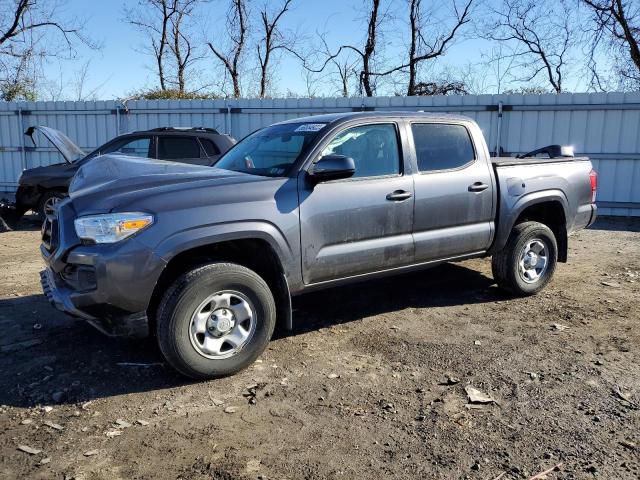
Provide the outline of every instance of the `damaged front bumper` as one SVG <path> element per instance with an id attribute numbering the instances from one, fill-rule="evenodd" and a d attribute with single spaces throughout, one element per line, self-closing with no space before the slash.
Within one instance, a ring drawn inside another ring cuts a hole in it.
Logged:
<path id="1" fill-rule="evenodd" d="M 130 313 L 115 310 L 109 313 L 105 310 L 109 307 L 103 309 L 105 316 L 98 318 L 76 307 L 72 300 L 73 290 L 56 281 L 56 274 L 48 267 L 46 270 L 40 272 L 42 290 L 52 306 L 72 317 L 84 320 L 106 335 L 111 336 L 138 338 L 143 338 L 149 335 L 148 321 L 146 312 Z"/>
<path id="2" fill-rule="evenodd" d="M 54 307 L 74 317 L 85 320 L 107 335 L 139 338 L 150 335 L 146 312 L 157 281 L 166 263 L 135 238 L 113 244 L 83 245 L 76 236 L 73 221 L 75 214 L 68 200 L 59 204 L 56 217 L 45 219 L 42 230 L 41 254 L 47 268 L 40 274 L 43 292 Z"/>

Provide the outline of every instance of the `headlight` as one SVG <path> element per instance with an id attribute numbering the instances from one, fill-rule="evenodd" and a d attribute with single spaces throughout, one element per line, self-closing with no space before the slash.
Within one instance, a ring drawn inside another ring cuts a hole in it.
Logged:
<path id="1" fill-rule="evenodd" d="M 153 216 L 149 214 L 137 212 L 131 213 L 119 213 L 87 216 L 78 218 L 74 221 L 76 233 L 80 239 L 92 241 L 96 243 L 114 243 L 124 239 L 145 228 L 153 223 Z"/>

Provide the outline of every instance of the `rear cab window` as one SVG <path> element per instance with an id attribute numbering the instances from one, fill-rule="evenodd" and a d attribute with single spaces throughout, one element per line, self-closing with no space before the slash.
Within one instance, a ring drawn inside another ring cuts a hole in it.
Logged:
<path id="1" fill-rule="evenodd" d="M 411 125 L 418 168 L 419 172 L 435 172 L 461 168 L 473 162 L 476 157 L 470 134 L 465 126 L 457 124 L 431 123 L 412 123 Z"/>

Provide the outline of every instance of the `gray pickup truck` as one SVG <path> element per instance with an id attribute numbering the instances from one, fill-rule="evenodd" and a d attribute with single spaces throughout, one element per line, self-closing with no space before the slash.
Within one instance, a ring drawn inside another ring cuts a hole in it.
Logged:
<path id="1" fill-rule="evenodd" d="M 277 323 L 286 329 L 292 329 L 291 297 L 308 291 L 475 257 L 492 256 L 493 275 L 499 286 L 515 295 L 534 295 L 550 281 L 558 262 L 567 261 L 567 235 L 595 221 L 596 175 L 588 158 L 573 157 L 560 148 L 545 149 L 547 158 L 491 158 L 479 126 L 467 117 L 403 112 L 360 112 L 316 116 L 285 121 L 257 131 L 234 146 L 212 168 L 105 155 L 81 167 L 71 183 L 69 196 L 43 224 L 41 252 L 48 268 L 42 272 L 43 291 L 58 309 L 86 320 L 109 335 L 156 336 L 165 359 L 182 374 L 201 379 L 233 374 L 252 363 L 266 347 Z"/>

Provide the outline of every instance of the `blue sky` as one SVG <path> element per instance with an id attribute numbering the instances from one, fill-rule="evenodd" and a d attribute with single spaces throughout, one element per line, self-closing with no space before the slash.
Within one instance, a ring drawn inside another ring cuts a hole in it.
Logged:
<path id="1" fill-rule="evenodd" d="M 98 87 L 97 96 L 102 99 L 118 98 L 142 88 L 155 86 L 155 77 L 151 68 L 152 58 L 141 54 L 139 50 L 144 42 L 143 36 L 124 20 L 125 3 L 132 6 L 138 2 L 117 0 L 93 1 L 79 0 L 68 0 L 63 13 L 85 19 L 85 33 L 103 45 L 100 51 L 94 51 L 85 47 L 79 47 L 76 58 L 72 60 L 50 61 L 46 67 L 47 76 L 64 85 L 69 84 L 76 73 L 86 61 L 90 61 L 87 83 L 89 91 Z M 357 10 L 365 3 L 360 0 L 297 0 L 291 12 L 287 15 L 282 27 L 312 36 L 316 30 L 326 30 L 332 46 L 348 43 L 361 44 L 365 31 L 363 13 Z M 304 95 L 307 91 L 307 85 L 298 61 L 291 57 L 284 56 L 279 60 L 276 93 L 283 96 L 288 90 Z M 451 48 L 439 65 L 451 65 L 453 70 L 468 64 L 481 61 L 481 53 L 489 50 L 488 43 L 476 39 L 462 41 Z M 225 0 L 213 0 L 206 8 L 207 14 L 200 19 L 199 30 L 211 32 L 213 38 L 226 35 L 221 28 L 227 4 Z M 387 32 L 383 42 L 387 44 L 387 56 L 395 56 L 402 47 L 402 40 L 397 32 Z M 210 53 L 208 58 L 201 62 L 199 66 L 204 77 L 215 75 L 216 65 Z M 256 65 L 255 49 L 252 45 L 248 60 Z M 393 87 L 388 87 L 386 93 L 393 93 Z M 315 82 L 323 82 L 316 77 Z M 320 92 L 327 94 L 326 88 Z"/>

